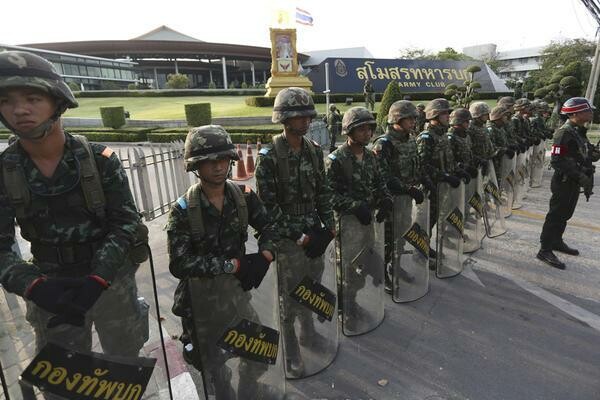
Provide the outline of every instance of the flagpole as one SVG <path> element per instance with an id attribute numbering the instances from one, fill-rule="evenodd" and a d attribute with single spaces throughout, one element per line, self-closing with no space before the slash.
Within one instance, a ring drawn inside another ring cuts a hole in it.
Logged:
<path id="1" fill-rule="evenodd" d="M 325 90 L 326 91 L 322 92 L 326 94 L 326 110 L 327 120 L 329 119 L 329 115 L 330 111 L 329 112 L 330 100 L 329 77 L 329 64 L 327 61 L 325 64 Z"/>

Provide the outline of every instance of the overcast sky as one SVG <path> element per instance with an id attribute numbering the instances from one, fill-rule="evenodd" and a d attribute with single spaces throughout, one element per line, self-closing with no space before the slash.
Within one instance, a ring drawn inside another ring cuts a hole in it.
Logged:
<path id="1" fill-rule="evenodd" d="M 596 24 L 579 0 L 394 0 L 390 1 L 310 0 L 287 1 L 271 0 L 217 1 L 187 0 L 158 2 L 146 0 L 116 0 L 88 1 L 56 0 L 51 1 L 3 0 L 2 5 L 2 22 L 0 26 L 0 43 L 13 45 L 31 43 L 90 40 L 123 40 L 133 38 L 163 25 L 204 41 L 270 47 L 268 27 L 274 19 L 275 9 L 298 6 L 310 12 L 315 20 L 313 27 L 298 26 L 298 49 L 302 52 L 347 47 L 365 47 L 377 58 L 392 58 L 397 56 L 400 49 L 409 47 L 424 48 L 435 51 L 448 47 L 461 51 L 464 46 L 487 43 L 497 43 L 499 51 L 525 47 L 544 46 L 552 40 L 583 37 L 594 41 Z"/>

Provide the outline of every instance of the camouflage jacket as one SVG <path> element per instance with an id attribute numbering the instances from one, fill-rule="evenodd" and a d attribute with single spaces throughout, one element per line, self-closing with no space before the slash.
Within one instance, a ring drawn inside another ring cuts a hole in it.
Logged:
<path id="1" fill-rule="evenodd" d="M 193 241 L 188 215 L 186 198 L 182 195 L 171 208 L 166 227 L 170 272 L 177 278 L 212 276 L 222 274 L 223 263 L 226 259 L 239 258 L 245 254 L 245 243 L 247 235 L 240 223 L 239 216 L 235 201 L 227 186 L 221 212 L 201 192 L 200 199 L 205 233 L 201 241 Z M 259 251 L 268 250 L 275 255 L 275 244 L 278 239 L 277 232 L 263 204 L 255 193 L 248 186 L 240 185 L 247 205 L 249 225 L 255 229 Z"/>
<path id="2" fill-rule="evenodd" d="M 128 263 L 126 255 L 134 239 L 139 220 L 139 216 L 131 194 L 126 174 L 117 155 L 104 145 L 91 143 L 91 145 L 106 201 L 104 219 L 100 220 L 87 209 L 80 182 L 79 161 L 75 156 L 74 149 L 79 143 L 67 132 L 63 155 L 52 177 L 45 178 L 27 153 L 17 143 L 16 161 L 22 169 L 31 192 L 31 205 L 24 220 L 18 220 L 21 227 L 32 226 L 32 231 L 20 230 L 24 239 L 40 246 L 82 246 L 94 243 L 91 261 L 72 273 L 80 276 L 83 271 L 100 276 L 108 281 L 113 280 L 122 266 Z M 27 262 L 11 250 L 15 237 L 15 224 L 16 212 L 7 195 L 4 178 L 0 176 L 0 283 L 9 291 L 22 295 L 29 284 L 43 273 L 61 270 L 61 265 L 35 261 Z M 9 156 L 6 151 L 0 155 L 0 163 L 6 163 Z"/>
<path id="3" fill-rule="evenodd" d="M 395 177 L 399 178 L 402 183 L 406 185 L 406 189 L 411 186 L 419 183 L 421 175 L 416 141 L 413 135 L 396 131 L 390 126 L 388 126 L 385 134 L 375 139 L 372 147 L 374 152 L 384 181 L 388 184 L 391 179 Z"/>
<path id="4" fill-rule="evenodd" d="M 473 157 L 477 159 L 488 160 L 492 158 L 496 154 L 496 150 L 489 136 L 486 128 L 483 124 L 479 125 L 471 121 L 468 132 L 471 138 L 472 146 L 472 151 Z"/>
<path id="5" fill-rule="evenodd" d="M 583 127 L 579 127 L 568 120 L 554 133 L 554 138 L 552 147 L 550 164 L 555 171 L 573 180 L 578 181 L 580 174 L 585 171 L 583 169 L 589 159 L 588 149 L 589 151 L 588 140 L 586 134 L 587 130 Z"/>
<path id="6" fill-rule="evenodd" d="M 541 115 L 537 114 L 529 120 L 531 127 L 532 134 L 533 136 L 542 140 L 548 139 L 552 137 L 552 131 L 546 125 L 546 123 Z"/>
<path id="7" fill-rule="evenodd" d="M 513 134 L 519 143 L 524 144 L 528 146 L 531 139 L 531 130 L 528 119 L 522 117 L 517 114 L 513 116 L 510 122 L 512 129 Z"/>
<path id="8" fill-rule="evenodd" d="M 417 110 L 418 116 L 417 114 L 416 120 L 416 124 L 415 128 L 417 132 L 421 132 L 425 129 L 426 119 L 425 112 L 423 111 Z"/>
<path id="9" fill-rule="evenodd" d="M 368 204 L 371 209 L 376 208 L 384 198 L 392 198 L 380 171 L 373 153 L 367 149 L 363 149 L 363 158 L 360 162 L 353 153 L 347 143 L 345 143 L 327 157 L 326 162 L 327 177 L 333 193 L 333 208 L 339 214 L 347 214 L 364 202 Z"/>
<path id="10" fill-rule="evenodd" d="M 506 132 L 503 126 L 501 126 L 492 121 L 487 121 L 486 127 L 487 129 L 488 135 L 494 146 L 498 151 L 503 151 L 508 148 L 509 144 Z"/>
<path id="11" fill-rule="evenodd" d="M 517 146 L 522 143 L 520 139 L 517 135 L 514 130 L 514 129 L 513 125 L 511 121 L 507 121 L 509 122 L 503 126 L 503 129 L 506 135 L 506 140 L 508 145 L 511 146 Z"/>
<path id="12" fill-rule="evenodd" d="M 364 95 L 368 95 L 374 93 L 375 91 L 372 84 L 370 82 L 366 82 L 363 87 L 363 93 Z"/>
<path id="13" fill-rule="evenodd" d="M 323 224 L 329 229 L 333 230 L 335 228 L 331 189 L 324 170 L 323 152 L 319 145 L 312 141 L 318 163 L 318 171 L 314 170 L 306 138 L 300 152 L 295 152 L 288 146 L 285 135 L 281 134 L 288 150 L 289 170 L 289 183 L 286 191 L 278 184 L 277 158 L 276 153 L 272 146 L 263 148 L 259 153 L 255 173 L 258 197 L 263 201 L 268 212 L 277 223 L 278 232 L 281 237 L 297 240 L 306 229 Z M 294 213 L 289 211 L 290 206 L 303 205 L 311 207 L 311 211 L 304 213 Z M 283 193 L 287 193 L 287 199 L 283 199 Z"/>
<path id="14" fill-rule="evenodd" d="M 471 147 L 472 147 L 471 139 L 467 133 L 467 131 L 462 129 L 458 129 L 451 127 L 447 134 L 449 142 L 454 158 L 457 163 L 461 163 L 467 165 L 474 166 Z"/>
<path id="15" fill-rule="evenodd" d="M 424 173 L 436 181 L 443 173 L 453 173 L 456 168 L 456 164 L 454 158 L 448 139 L 445 128 L 441 126 L 428 124 L 428 128 L 419 134 L 416 140 L 418 157 Z"/>
<path id="16" fill-rule="evenodd" d="M 338 111 L 336 112 L 329 112 L 326 117 L 327 121 L 326 121 L 328 129 L 331 131 L 331 130 L 335 130 L 337 132 L 341 132 L 342 114 Z"/>

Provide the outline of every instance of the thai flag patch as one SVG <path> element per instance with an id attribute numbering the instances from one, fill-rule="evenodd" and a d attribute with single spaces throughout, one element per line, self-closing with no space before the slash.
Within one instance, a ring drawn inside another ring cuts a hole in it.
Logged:
<path id="1" fill-rule="evenodd" d="M 567 154 L 568 149 L 567 146 L 561 145 L 552 145 L 551 151 L 551 155 L 556 156 L 562 156 L 566 154 Z"/>

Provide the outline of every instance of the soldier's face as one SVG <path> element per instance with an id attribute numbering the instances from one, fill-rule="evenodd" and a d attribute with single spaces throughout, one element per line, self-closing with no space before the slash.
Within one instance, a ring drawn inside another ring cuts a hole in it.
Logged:
<path id="1" fill-rule="evenodd" d="M 284 123 L 284 127 L 287 133 L 290 133 L 296 135 L 301 136 L 305 135 L 308 131 L 312 118 L 308 116 L 298 116 L 296 117 L 292 117 L 287 119 Z"/>
<path id="2" fill-rule="evenodd" d="M 199 163 L 198 174 L 202 182 L 210 183 L 215 185 L 219 185 L 224 183 L 227 177 L 231 160 L 228 158 L 223 159 L 213 160 L 205 160 Z"/>
<path id="3" fill-rule="evenodd" d="M 364 146 L 368 145 L 373 134 L 373 128 L 369 125 L 363 125 L 357 127 L 351 130 L 350 137 L 351 144 L 356 144 Z"/>
<path id="4" fill-rule="evenodd" d="M 21 132 L 25 133 L 29 132 L 50 118 L 54 113 L 56 109 L 56 102 L 54 98 L 48 94 L 40 90 L 23 87 L 24 88 L 13 88 L 0 91 L 0 113 L 13 128 Z"/>
<path id="5" fill-rule="evenodd" d="M 447 127 L 449 124 L 449 113 L 447 112 L 443 112 L 439 114 L 437 118 L 438 122 L 443 126 Z"/>
<path id="6" fill-rule="evenodd" d="M 416 125 L 416 119 L 413 117 L 408 117 L 400 120 L 397 125 L 401 128 L 401 130 L 406 132 L 410 132 L 414 130 Z"/>
<path id="7" fill-rule="evenodd" d="M 593 117 L 593 112 L 589 110 L 573 114 L 570 118 L 575 124 L 579 126 L 583 126 L 586 124 L 591 122 Z"/>

